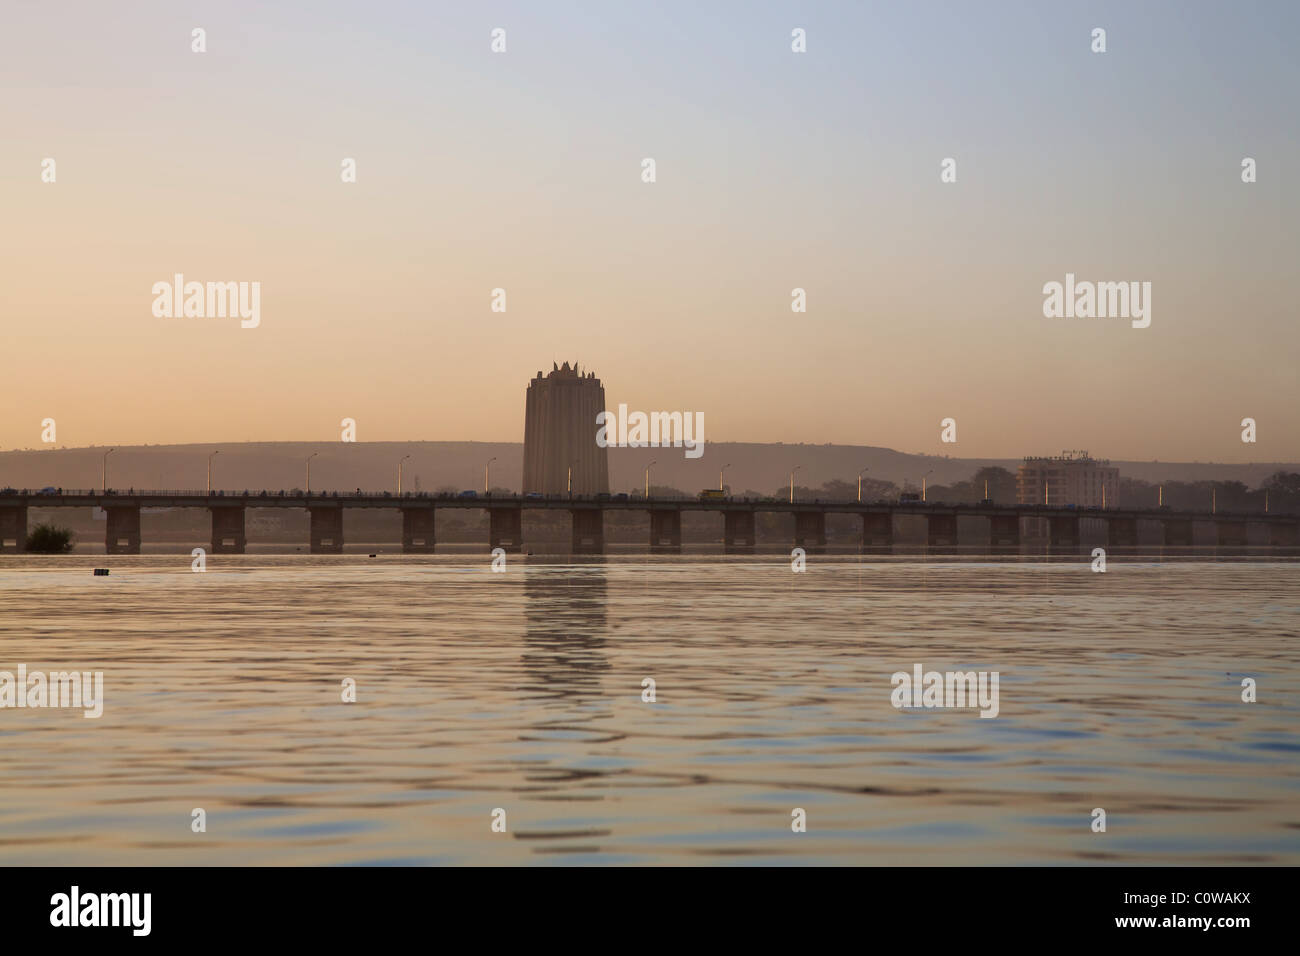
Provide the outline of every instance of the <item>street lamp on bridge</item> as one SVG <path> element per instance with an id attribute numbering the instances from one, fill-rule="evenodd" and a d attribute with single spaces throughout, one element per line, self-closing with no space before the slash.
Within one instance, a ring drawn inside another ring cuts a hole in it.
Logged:
<path id="1" fill-rule="evenodd" d="M 926 480 L 929 474 L 933 474 L 933 469 L 930 470 L 922 476 L 922 493 L 921 498 L 922 502 L 926 502 Z"/>
<path id="2" fill-rule="evenodd" d="M 644 480 L 644 495 L 648 500 L 649 496 L 649 474 L 651 466 L 657 463 L 657 460 L 653 460 L 645 467 Z"/>
<path id="3" fill-rule="evenodd" d="M 491 463 L 498 459 L 494 456 L 485 465 L 485 472 L 484 491 L 485 495 L 490 493 L 489 476 L 490 472 L 489 471 Z"/>
<path id="4" fill-rule="evenodd" d="M 725 491 L 725 486 L 723 480 L 723 478 L 726 468 L 732 467 L 730 463 L 729 463 L 725 465 L 720 469 L 719 487 L 719 491 Z"/>
<path id="5" fill-rule="evenodd" d="M 319 454 L 315 452 L 306 459 L 306 468 L 305 491 L 308 495 L 310 492 L 310 461 Z"/>
<path id="6" fill-rule="evenodd" d="M 869 468 L 864 468 L 858 473 L 857 484 L 858 482 L 857 497 L 858 502 L 861 503 L 862 499 L 862 476 L 869 471 Z"/>
<path id="7" fill-rule="evenodd" d="M 207 490 L 208 494 L 211 494 L 212 488 L 212 460 L 219 452 L 219 450 L 213 452 L 208 456 L 207 467 Z"/>
<path id="8" fill-rule="evenodd" d="M 117 449 L 111 448 L 103 455 L 102 491 L 101 492 L 106 494 L 107 486 L 107 457 Z"/>
<path id="9" fill-rule="evenodd" d="M 801 464 L 793 467 L 790 474 L 789 497 L 790 503 L 793 503 L 794 481 L 794 477 L 795 473 L 802 468 Z"/>
<path id="10" fill-rule="evenodd" d="M 402 485 L 402 469 L 404 461 L 410 459 L 412 456 L 408 454 L 398 461 L 397 487 L 397 496 L 400 497 L 402 493 L 401 487 Z"/>

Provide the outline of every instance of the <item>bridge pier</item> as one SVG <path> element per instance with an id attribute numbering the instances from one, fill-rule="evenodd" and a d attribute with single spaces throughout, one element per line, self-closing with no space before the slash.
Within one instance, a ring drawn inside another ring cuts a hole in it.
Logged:
<path id="1" fill-rule="evenodd" d="M 1110 517 L 1106 519 L 1107 523 L 1107 549 L 1114 551 L 1122 549 L 1136 550 L 1138 543 L 1137 519 L 1131 518 Z"/>
<path id="2" fill-rule="evenodd" d="M 572 538 L 571 553 L 576 555 L 581 554 L 603 554 L 603 510 L 595 508 L 575 508 L 571 510 L 572 518 Z"/>
<path id="3" fill-rule="evenodd" d="M 1078 516 L 1067 515 L 1065 516 L 1049 516 L 1048 520 L 1049 528 L 1049 553 L 1076 554 L 1079 549 L 1080 540 Z"/>
<path id="4" fill-rule="evenodd" d="M 246 551 L 245 508 L 241 506 L 210 507 L 212 533 L 211 537 L 210 552 L 214 554 L 226 553 L 242 554 Z"/>
<path id="5" fill-rule="evenodd" d="M 1019 553 L 1021 540 L 1020 529 L 1020 519 L 1018 514 L 997 514 L 989 516 L 989 548 L 992 553 Z"/>
<path id="6" fill-rule="evenodd" d="M 509 553 L 520 553 L 522 549 L 522 509 L 518 507 L 489 507 L 489 546 L 491 551 L 500 548 Z"/>
<path id="7" fill-rule="evenodd" d="M 1159 553 L 1164 543 L 1164 520 L 1145 517 L 1139 517 L 1137 521 L 1138 550 L 1143 553 Z"/>
<path id="8" fill-rule="evenodd" d="M 27 534 L 27 507 L 22 505 L 0 507 L 0 553 L 16 553 L 24 551 Z"/>
<path id="9" fill-rule="evenodd" d="M 682 545 L 681 522 L 681 511 L 677 509 L 670 510 L 650 510 L 650 553 L 680 553 Z"/>
<path id="10" fill-rule="evenodd" d="M 405 507 L 401 509 L 402 515 L 402 545 L 403 553 L 435 553 L 435 510 L 431 507 Z"/>
<path id="11" fill-rule="evenodd" d="M 1163 523 L 1163 544 L 1165 549 L 1185 549 L 1190 550 L 1194 544 L 1194 534 L 1193 521 L 1189 519 L 1164 518 Z"/>
<path id="12" fill-rule="evenodd" d="M 958 544 L 957 519 L 956 514 L 929 514 L 925 516 L 927 521 L 927 545 L 929 550 L 944 551 L 955 550 Z"/>
<path id="13" fill-rule="evenodd" d="M 140 525 L 140 506 L 113 506 L 105 505 L 106 519 L 106 554 L 139 554 L 141 542 Z"/>
<path id="14" fill-rule="evenodd" d="M 1226 549 L 1242 551 L 1248 546 L 1247 522 L 1243 519 L 1224 519 L 1215 521 L 1216 541 L 1216 548 L 1221 549 Z"/>
<path id="15" fill-rule="evenodd" d="M 1293 521 L 1280 521 L 1274 520 L 1269 523 L 1269 547 L 1284 549 L 1288 552 L 1295 552 L 1300 545 L 1300 523 Z"/>
<path id="16" fill-rule="evenodd" d="M 888 554 L 892 552 L 893 542 L 893 517 L 891 512 L 862 513 L 863 530 L 862 535 L 862 549 L 864 553 L 877 553 Z"/>
<path id="17" fill-rule="evenodd" d="M 1212 550 L 1217 547 L 1218 539 L 1218 532 L 1217 528 L 1219 519 L 1211 517 L 1203 519 L 1193 519 L 1193 548 L 1197 550 L 1203 549 Z"/>
<path id="18" fill-rule="evenodd" d="M 309 507 L 310 521 L 310 554 L 341 554 L 343 550 L 343 512 L 341 507 Z"/>
<path id="19" fill-rule="evenodd" d="M 753 511 L 724 511 L 724 553 L 753 553 L 755 548 L 755 539 L 756 517 Z"/>
<path id="20" fill-rule="evenodd" d="M 825 518 L 825 512 L 795 512 L 795 525 L 794 546 L 803 548 L 806 553 L 823 553 L 826 545 Z"/>

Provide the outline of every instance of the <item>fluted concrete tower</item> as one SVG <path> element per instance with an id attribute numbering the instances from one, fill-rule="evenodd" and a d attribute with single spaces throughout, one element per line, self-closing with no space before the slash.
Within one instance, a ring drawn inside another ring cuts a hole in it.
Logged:
<path id="1" fill-rule="evenodd" d="M 576 364 L 571 368 L 567 361 L 562 367 L 553 365 L 553 371 L 545 376 L 539 371 L 527 388 L 523 485 L 524 492 L 561 495 L 568 491 L 568 469 L 572 465 L 572 492 L 576 495 L 607 493 L 609 489 L 607 449 L 596 445 L 596 415 L 605 409 L 605 394 L 601 382 L 590 372 L 583 374 Z"/>

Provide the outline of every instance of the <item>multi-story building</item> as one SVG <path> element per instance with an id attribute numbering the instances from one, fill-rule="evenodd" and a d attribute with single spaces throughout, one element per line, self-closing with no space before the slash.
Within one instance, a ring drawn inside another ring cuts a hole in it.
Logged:
<path id="1" fill-rule="evenodd" d="M 584 374 L 566 361 L 562 367 L 553 365 L 553 371 L 545 376 L 539 371 L 527 388 L 524 445 L 523 489 L 525 493 L 586 495 L 609 492 L 607 448 L 597 445 L 597 414 L 605 410 L 605 394 L 601 382 L 590 372 Z"/>
<path id="2" fill-rule="evenodd" d="M 1018 503 L 1026 505 L 1075 505 L 1081 507 L 1115 507 L 1118 503 L 1119 470 L 1107 461 L 1094 460 L 1086 451 L 1078 452 L 1067 451 L 1056 457 L 1026 457 L 1017 474 L 1017 489 Z"/>

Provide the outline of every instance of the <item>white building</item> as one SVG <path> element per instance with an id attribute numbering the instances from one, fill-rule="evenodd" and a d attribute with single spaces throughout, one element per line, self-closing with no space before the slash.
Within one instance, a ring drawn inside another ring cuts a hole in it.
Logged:
<path id="1" fill-rule="evenodd" d="M 1110 466 L 1110 462 L 1093 459 L 1086 451 L 1076 452 L 1067 451 L 1056 457 L 1026 457 L 1017 474 L 1017 489 L 1018 503 L 1026 505 L 1075 505 L 1079 507 L 1114 507 L 1118 505 L 1119 477 L 1118 468 Z"/>

